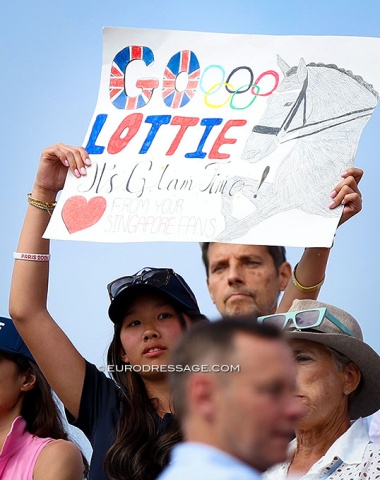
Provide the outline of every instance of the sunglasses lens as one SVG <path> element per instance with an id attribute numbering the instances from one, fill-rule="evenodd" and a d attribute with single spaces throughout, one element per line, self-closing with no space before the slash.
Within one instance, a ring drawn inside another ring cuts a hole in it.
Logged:
<path id="1" fill-rule="evenodd" d="M 145 269 L 132 276 L 128 276 L 120 278 L 116 280 L 109 285 L 108 290 L 110 295 L 113 299 L 125 288 L 134 285 L 141 284 L 145 284 L 154 286 L 159 287 L 167 284 L 169 279 L 172 272 L 168 269 Z"/>
<path id="2" fill-rule="evenodd" d="M 262 323 L 264 323 L 268 325 L 272 325 L 279 328 L 283 328 L 285 324 L 286 320 L 286 316 L 284 315 L 270 315 L 272 316 L 265 317 L 263 318 Z"/>
<path id="3" fill-rule="evenodd" d="M 168 283 L 167 282 L 169 278 L 169 271 L 165 269 L 161 270 L 153 270 L 145 272 L 141 277 L 141 278 L 140 282 L 137 279 L 136 283 L 143 283 L 146 284 L 159 287 L 164 285 Z"/>
<path id="4" fill-rule="evenodd" d="M 320 314 L 321 313 L 317 310 L 309 310 L 301 312 L 300 312 L 296 314 L 295 319 L 296 326 L 300 328 L 310 328 L 314 326 L 317 326 Z"/>
<path id="5" fill-rule="evenodd" d="M 132 284 L 134 279 L 134 278 L 130 276 L 128 277 L 124 277 L 116 280 L 110 284 L 109 288 L 109 292 L 112 298 L 115 298 L 121 289 L 127 286 Z"/>

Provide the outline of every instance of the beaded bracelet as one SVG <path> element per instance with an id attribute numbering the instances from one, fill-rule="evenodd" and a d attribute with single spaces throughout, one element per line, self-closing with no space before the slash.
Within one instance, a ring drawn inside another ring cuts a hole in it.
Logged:
<path id="1" fill-rule="evenodd" d="M 57 202 L 50 203 L 48 202 L 41 201 L 32 197 L 30 192 L 29 194 L 28 192 L 27 197 L 28 203 L 33 206 L 40 209 L 47 211 L 51 214 L 55 207 Z"/>
<path id="2" fill-rule="evenodd" d="M 292 272 L 292 281 L 295 286 L 299 291 L 304 292 L 312 292 L 317 290 L 323 285 L 325 278 L 324 278 L 317 284 L 313 286 L 307 287 L 304 286 L 299 283 L 296 277 L 296 270 L 298 266 L 298 262 L 294 268 Z"/>

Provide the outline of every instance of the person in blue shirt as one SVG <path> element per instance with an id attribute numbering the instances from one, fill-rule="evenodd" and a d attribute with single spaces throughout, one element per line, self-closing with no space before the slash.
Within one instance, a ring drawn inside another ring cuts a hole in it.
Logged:
<path id="1" fill-rule="evenodd" d="M 179 341 L 171 356 L 170 363 L 173 367 L 169 374 L 176 414 L 184 434 L 185 441 L 172 449 L 170 465 L 163 471 L 157 480 L 211 480 L 255 480 L 261 478 L 261 472 L 286 458 L 288 443 L 293 435 L 296 421 L 304 414 L 304 408 L 295 396 L 295 385 L 296 371 L 290 349 L 277 328 L 258 324 L 254 315 L 244 318 L 236 317 L 203 324 L 189 329 Z"/>

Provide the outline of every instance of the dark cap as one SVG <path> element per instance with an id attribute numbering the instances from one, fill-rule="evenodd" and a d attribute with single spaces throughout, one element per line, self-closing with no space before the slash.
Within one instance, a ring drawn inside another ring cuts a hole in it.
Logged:
<path id="1" fill-rule="evenodd" d="M 4 317 L 0 317 L 0 352 L 10 353 L 12 354 L 21 355 L 34 362 L 35 361 L 30 351 L 25 344 L 15 327 L 12 320 Z"/>
<path id="2" fill-rule="evenodd" d="M 133 275 L 119 278 L 110 283 L 107 287 L 111 302 L 108 312 L 111 320 L 115 323 L 119 323 L 124 317 L 128 304 L 135 299 L 138 293 L 151 291 L 165 294 L 170 299 L 181 308 L 187 311 L 200 312 L 195 296 L 191 289 L 182 277 L 171 269 L 146 267 Z"/>

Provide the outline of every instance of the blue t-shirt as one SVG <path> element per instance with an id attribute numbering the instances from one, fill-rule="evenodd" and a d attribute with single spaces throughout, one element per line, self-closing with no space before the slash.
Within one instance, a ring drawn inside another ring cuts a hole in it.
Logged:
<path id="1" fill-rule="evenodd" d="M 227 453 L 210 445 L 193 442 L 185 442 L 176 445 L 171 452 L 171 460 L 169 466 L 163 470 L 157 480 L 259 480 L 262 478 L 260 473 L 241 461 Z"/>
<path id="2" fill-rule="evenodd" d="M 89 480 L 108 480 L 104 470 L 104 460 L 107 452 L 114 442 L 116 437 L 117 422 L 122 410 L 121 392 L 113 380 L 107 377 L 104 373 L 99 371 L 95 365 L 86 362 L 86 372 L 81 399 L 79 414 L 76 420 L 67 411 L 67 416 L 70 423 L 81 430 L 82 430 L 91 443 L 93 450 L 90 466 Z M 171 414 L 166 414 L 162 419 L 157 415 L 157 425 L 161 434 L 165 433 L 171 425 L 173 418 Z"/>

